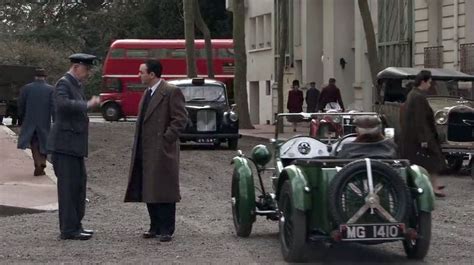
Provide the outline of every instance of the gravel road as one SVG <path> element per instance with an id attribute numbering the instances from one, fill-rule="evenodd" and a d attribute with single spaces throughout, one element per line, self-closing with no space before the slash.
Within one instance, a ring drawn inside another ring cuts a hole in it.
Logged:
<path id="1" fill-rule="evenodd" d="M 123 203 L 129 168 L 134 127 L 133 123 L 122 122 L 118 123 L 92 123 L 90 131 L 90 152 L 87 164 L 89 177 L 88 184 L 88 203 L 84 222 L 85 227 L 97 230 L 94 236 L 90 241 L 62 241 L 58 239 L 58 212 L 16 216 L 0 218 L 0 263 L 86 262 L 91 263 L 215 263 L 219 264 L 234 263 L 284 263 L 280 251 L 277 223 L 260 218 L 256 221 L 251 237 L 244 239 L 236 237 L 233 227 L 230 203 L 230 184 L 232 169 L 230 162 L 235 153 L 224 148 L 217 150 L 205 147 L 183 146 L 181 154 L 181 191 L 183 199 L 177 206 L 177 230 L 172 243 L 161 243 L 157 240 L 142 239 L 140 234 L 148 228 L 148 217 L 145 204 Z M 446 185 L 447 198 L 436 201 L 436 210 L 433 214 L 433 234 L 430 252 L 425 260 L 426 264 L 468 264 L 474 261 L 474 195 L 474 181 L 468 176 L 445 176 L 441 179 Z M 314 245 L 308 248 L 309 260 L 316 263 L 348 263 L 359 262 L 382 263 L 407 263 L 401 242 L 370 246 L 349 244 L 330 247 Z M 238 147 L 247 154 L 254 145 L 263 142 L 254 138 L 243 137 Z"/>

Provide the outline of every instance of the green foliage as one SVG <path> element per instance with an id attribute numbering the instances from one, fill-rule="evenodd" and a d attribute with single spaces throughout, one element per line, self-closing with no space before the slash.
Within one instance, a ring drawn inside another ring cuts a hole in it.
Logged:
<path id="1" fill-rule="evenodd" d="M 130 39 L 134 38 L 149 39 L 184 39 L 184 28 L 182 0 L 131 0 L 125 1 L 83 0 L 79 1 L 69 0 L 0 0 L 0 63 L 5 62 L 13 64 L 29 64 L 45 67 L 50 74 L 50 79 L 60 77 L 68 68 L 68 55 L 77 52 L 86 52 L 105 58 L 109 46 L 115 39 Z M 232 38 L 232 18 L 225 9 L 225 0 L 199 0 L 202 15 L 209 27 L 212 38 Z M 99 70 L 90 81 L 86 91 L 88 95 L 97 94 L 100 86 L 100 78 L 101 74 Z M 198 38 L 202 38 L 201 32 L 196 31 Z"/>

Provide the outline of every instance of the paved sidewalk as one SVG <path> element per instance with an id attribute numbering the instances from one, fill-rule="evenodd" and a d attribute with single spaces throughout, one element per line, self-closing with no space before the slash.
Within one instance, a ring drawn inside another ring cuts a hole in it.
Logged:
<path id="1" fill-rule="evenodd" d="M 33 176 L 34 167 L 30 149 L 22 150 L 16 148 L 17 144 L 17 135 L 6 126 L 0 125 L 0 216 L 4 216 L 45 211 L 53 211 L 58 209 L 57 197 L 56 180 L 51 164 L 47 163 L 46 175 L 37 177 Z"/>

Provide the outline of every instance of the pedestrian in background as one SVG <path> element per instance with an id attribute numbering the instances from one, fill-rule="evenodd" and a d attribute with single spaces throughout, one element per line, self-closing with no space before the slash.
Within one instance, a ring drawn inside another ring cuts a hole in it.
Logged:
<path id="1" fill-rule="evenodd" d="M 409 159 L 411 163 L 419 165 L 423 167 L 429 172 L 431 181 L 435 195 L 439 197 L 444 197 L 447 195 L 441 190 L 445 187 L 438 182 L 438 173 L 446 167 L 445 159 L 442 153 L 435 123 L 433 111 L 428 102 L 426 95 L 430 89 L 432 80 L 430 71 L 422 70 L 417 74 L 414 84 L 415 87 L 410 91 L 404 104 L 404 109 L 401 120 L 401 140 L 400 151 L 403 158 Z"/>
<path id="2" fill-rule="evenodd" d="M 344 107 L 341 95 L 340 90 L 336 85 L 336 79 L 332 78 L 329 79 L 329 84 L 325 87 L 322 90 L 320 94 L 318 105 L 319 110 L 323 111 L 326 110 L 327 105 L 331 106 L 331 108 L 338 108 L 344 111 Z"/>
<path id="3" fill-rule="evenodd" d="M 87 176 L 84 159 L 88 154 L 88 139 L 89 119 L 87 113 L 88 109 L 98 106 L 100 102 L 98 95 L 87 101 L 84 92 L 84 82 L 90 77 L 96 56 L 79 53 L 70 56 L 71 65 L 68 72 L 58 80 L 54 93 L 55 109 L 55 121 L 48 139 L 48 151 L 52 152 L 52 164 L 57 177 L 59 212 L 60 239 L 85 240 L 92 238 L 93 231 L 82 228 L 82 222 L 85 212 L 86 188 Z"/>
<path id="4" fill-rule="evenodd" d="M 303 107 L 304 98 L 303 93 L 299 88 L 299 80 L 293 80 L 292 84 L 292 88 L 289 92 L 288 96 L 287 107 L 290 113 L 301 113 L 303 110 L 302 105 Z M 301 121 L 301 118 L 296 116 L 288 116 L 287 118 L 289 122 L 293 123 L 293 131 L 296 132 L 297 123 Z"/>
<path id="5" fill-rule="evenodd" d="M 319 109 L 317 108 L 320 94 L 320 92 L 315 86 L 315 82 L 310 82 L 310 88 L 307 90 L 306 95 L 307 112 L 310 113 L 314 113 Z"/>
<path id="6" fill-rule="evenodd" d="M 175 230 L 175 221 L 176 203 L 181 199 L 179 187 L 179 135 L 185 128 L 188 120 L 184 96 L 179 88 L 168 83 L 161 78 L 162 66 L 158 60 L 149 60 L 139 66 L 139 75 L 143 84 L 147 86 L 140 103 L 132 154 L 128 185 L 124 202 L 143 202 L 147 204 L 150 221 L 149 230 L 143 234 L 143 238 L 154 238 L 158 237 L 161 242 L 171 241 Z"/>
<path id="7" fill-rule="evenodd" d="M 53 102 L 53 95 L 54 87 L 50 85 L 46 82 L 46 71 L 42 68 L 35 69 L 35 81 L 24 86 L 21 90 L 18 102 L 18 115 L 22 123 L 18 141 L 18 148 L 23 149 L 30 148 L 31 150 L 34 162 L 34 176 L 38 176 L 45 175 L 44 169 L 46 168 L 47 148 L 47 141 L 50 129 L 54 109 Z"/>

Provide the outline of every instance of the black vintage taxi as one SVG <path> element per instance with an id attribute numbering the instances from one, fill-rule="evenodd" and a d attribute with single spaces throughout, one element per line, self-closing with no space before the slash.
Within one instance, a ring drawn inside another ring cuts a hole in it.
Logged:
<path id="1" fill-rule="evenodd" d="M 229 149 L 236 150 L 238 146 L 239 132 L 239 121 L 237 113 L 234 110 L 234 105 L 230 106 L 227 94 L 227 90 L 225 84 L 217 80 L 200 78 L 183 79 L 170 81 L 169 83 L 179 87 L 183 93 L 186 101 L 186 108 L 188 112 L 188 123 L 185 130 L 180 137 L 181 142 L 193 141 L 197 143 L 203 143 L 212 144 L 217 147 L 223 142 L 227 142 Z"/>

